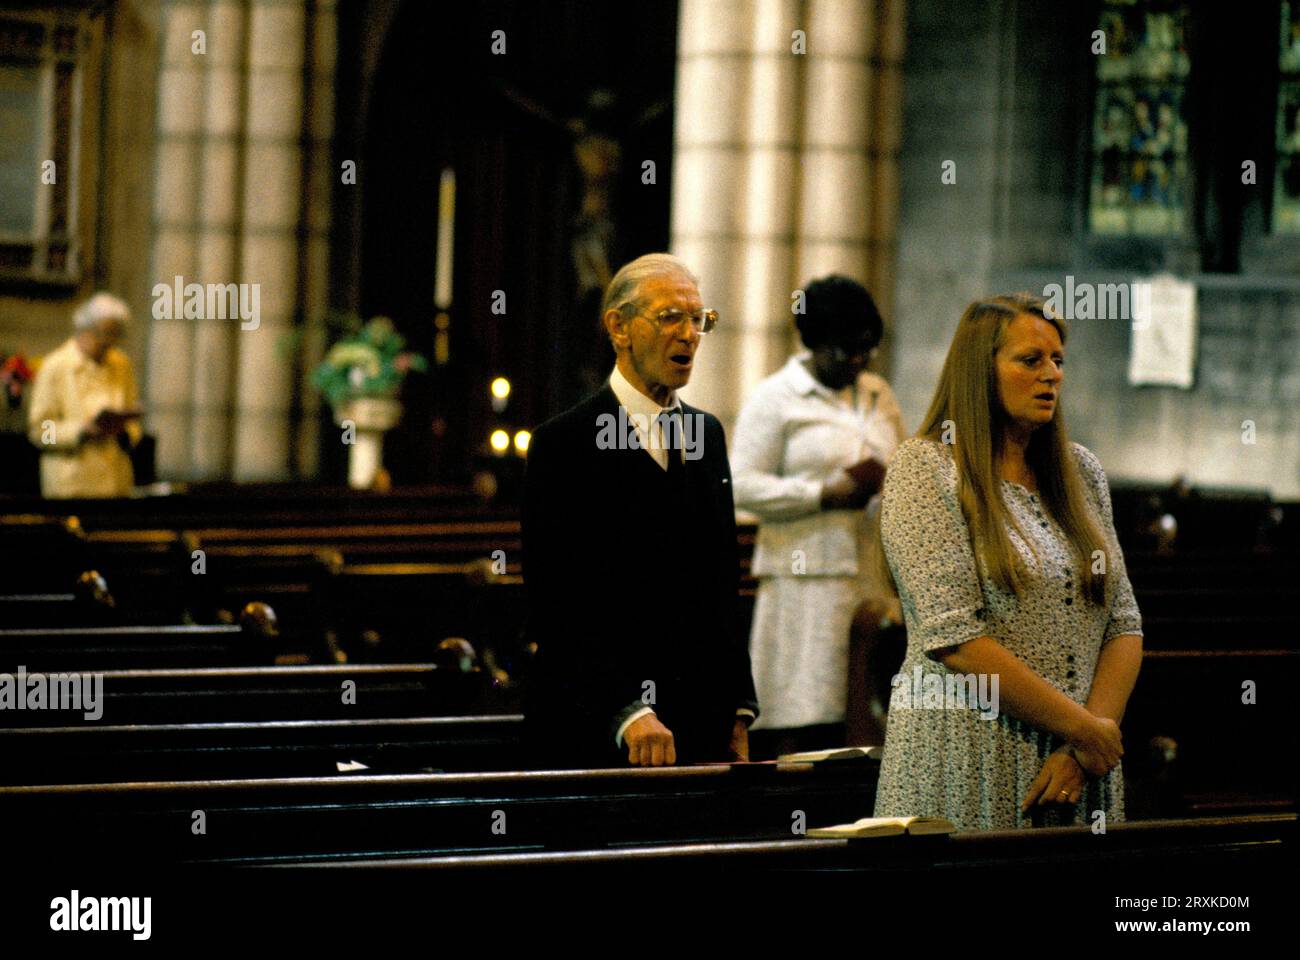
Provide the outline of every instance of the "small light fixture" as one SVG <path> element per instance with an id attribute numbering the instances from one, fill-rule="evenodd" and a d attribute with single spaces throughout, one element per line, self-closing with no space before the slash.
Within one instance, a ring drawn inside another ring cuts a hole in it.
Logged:
<path id="1" fill-rule="evenodd" d="M 514 436 L 514 447 L 517 454 L 521 456 L 526 455 L 531 438 L 531 433 L 527 430 L 518 430 Z"/>
<path id="2" fill-rule="evenodd" d="M 510 443 L 510 437 L 507 431 L 501 429 L 497 429 L 492 432 L 490 436 L 490 444 L 494 452 L 500 455 L 505 453 L 509 447 Z"/>
<path id="3" fill-rule="evenodd" d="M 504 377 L 497 377 L 491 381 L 490 388 L 491 398 L 491 405 L 494 412 L 501 413 L 505 410 L 511 390 L 510 381 Z"/>

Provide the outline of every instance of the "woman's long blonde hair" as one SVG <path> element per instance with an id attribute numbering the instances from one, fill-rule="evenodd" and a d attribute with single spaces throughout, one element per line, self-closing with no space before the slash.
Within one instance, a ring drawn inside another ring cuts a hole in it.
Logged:
<path id="1" fill-rule="evenodd" d="M 1014 525 L 1026 543 L 1032 543 L 1018 526 L 1003 500 L 997 466 L 1008 421 L 1000 396 L 996 358 L 1009 324 L 1022 313 L 1041 318 L 1054 325 L 1064 346 L 1068 334 L 1064 321 L 1045 312 L 1043 299 L 1026 293 L 992 297 L 974 302 L 964 311 L 949 349 L 931 404 L 917 436 L 950 445 L 958 476 L 958 499 L 972 537 L 972 549 L 983 573 L 1002 589 L 1020 594 L 1027 574 L 1010 540 L 1006 525 Z M 1067 433 L 1059 396 L 1053 419 L 1033 432 L 1024 456 L 1036 476 L 1043 505 L 1063 529 L 1075 555 L 1076 567 L 1084 595 L 1097 604 L 1105 600 L 1105 577 L 1093 571 L 1092 559 L 1098 550 L 1109 553 L 1105 539 L 1087 510 L 1081 479 Z"/>

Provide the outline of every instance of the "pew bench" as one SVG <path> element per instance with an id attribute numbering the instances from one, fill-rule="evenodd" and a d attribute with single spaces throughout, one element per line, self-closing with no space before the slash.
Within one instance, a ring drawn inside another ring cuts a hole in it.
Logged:
<path id="1" fill-rule="evenodd" d="M 109 724 L 97 723 L 0 729 L 0 784 L 114 783 L 119 781 L 241 779 L 326 776 L 338 772 L 338 763 L 357 762 L 372 770 L 389 772 L 509 770 L 523 765 L 521 715 L 439 716 L 153 724 Z"/>
<path id="2" fill-rule="evenodd" d="M 63 837 L 79 857 L 129 855 L 135 863 L 267 863 L 359 857 L 510 853 L 547 850 L 617 849 L 636 844 L 788 839 L 799 821 L 814 826 L 845 822 L 870 814 L 879 764 L 868 761 L 812 765 L 767 763 L 644 769 L 478 773 L 40 786 L 0 786 L 0 818 L 24 825 L 22 835 L 50 855 Z M 195 811 L 203 811 L 206 833 L 194 833 Z"/>

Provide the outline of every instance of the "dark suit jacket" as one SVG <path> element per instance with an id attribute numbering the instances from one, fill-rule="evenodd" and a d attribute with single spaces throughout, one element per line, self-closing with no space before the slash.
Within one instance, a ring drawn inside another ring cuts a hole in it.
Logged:
<path id="1" fill-rule="evenodd" d="M 522 507 L 523 563 L 529 603 L 528 637 L 538 645 L 538 655 L 525 697 L 526 732 L 541 766 L 625 765 L 626 759 L 613 742 L 620 718 L 652 688 L 656 715 L 673 733 L 679 762 L 729 759 L 727 748 L 738 707 L 758 711 L 746 636 L 737 626 L 738 558 L 731 479 L 722 425 L 714 416 L 682 403 L 684 417 L 703 417 L 702 457 L 688 461 L 677 487 L 644 448 L 601 449 L 597 442 L 602 413 L 618 418 L 620 406 L 608 383 L 589 398 L 536 429 L 530 442 Z"/>

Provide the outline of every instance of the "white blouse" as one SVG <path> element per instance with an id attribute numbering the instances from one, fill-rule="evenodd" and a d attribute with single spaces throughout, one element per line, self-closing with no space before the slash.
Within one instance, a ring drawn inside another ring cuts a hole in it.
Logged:
<path id="1" fill-rule="evenodd" d="M 736 506 L 757 516 L 760 523 L 752 570 L 755 577 L 796 575 L 851 576 L 859 573 L 860 549 L 866 534 L 865 511 L 852 510 L 823 511 L 820 506 L 823 485 L 840 470 L 872 455 L 886 465 L 904 436 L 900 412 L 892 390 L 881 376 L 864 371 L 852 386 L 838 392 L 817 381 L 804 362 L 812 356 L 806 351 L 792 357 L 782 368 L 759 383 L 737 420 L 731 457 Z"/>

